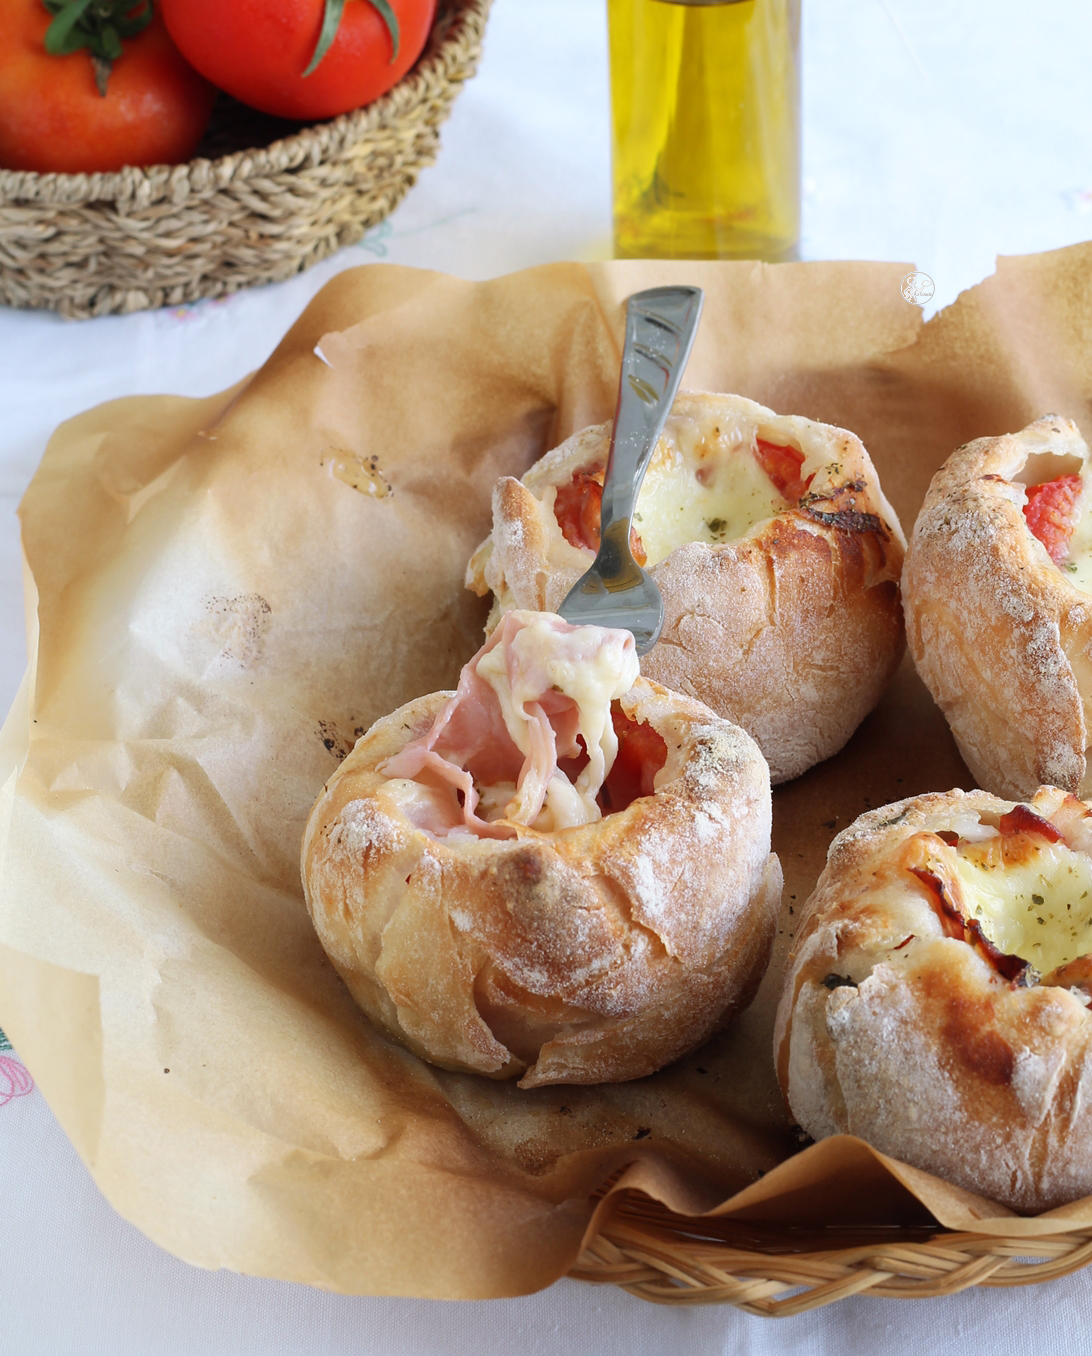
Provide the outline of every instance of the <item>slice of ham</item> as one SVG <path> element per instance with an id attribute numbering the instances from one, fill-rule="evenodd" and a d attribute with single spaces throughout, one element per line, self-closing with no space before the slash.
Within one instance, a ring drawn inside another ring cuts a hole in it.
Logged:
<path id="1" fill-rule="evenodd" d="M 1079 474 L 1070 474 L 1039 485 L 1026 487 L 1027 501 L 1023 510 L 1029 530 L 1041 542 L 1056 565 L 1062 564 L 1068 553 L 1069 543 L 1079 518 L 1078 505 L 1083 485 Z"/>
<path id="2" fill-rule="evenodd" d="M 628 631 L 586 626 L 573 627 L 554 615 L 515 610 L 505 614 L 486 644 L 463 669 L 457 691 L 442 708 L 428 733 L 413 741 L 377 769 L 387 778 L 451 786 L 461 799 L 461 829 L 485 838 L 514 837 L 520 827 L 556 829 L 592 822 L 602 816 L 596 797 L 617 755 L 618 741 L 611 718 L 611 702 L 627 693 L 640 672 L 633 639 Z M 453 830 L 451 815 L 420 813 L 425 802 L 417 790 L 406 788 L 417 810 L 413 821 L 441 836 Z M 580 759 L 584 764 L 573 783 L 558 766 L 558 760 Z M 482 799 L 477 787 L 490 788 L 485 802 L 500 813 L 487 818 L 477 812 Z"/>

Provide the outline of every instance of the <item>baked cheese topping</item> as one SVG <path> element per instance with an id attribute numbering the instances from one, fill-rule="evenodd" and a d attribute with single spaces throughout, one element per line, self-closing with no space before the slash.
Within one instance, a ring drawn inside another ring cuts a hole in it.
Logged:
<path id="1" fill-rule="evenodd" d="M 595 798 L 617 754 L 617 740 L 611 718 L 611 702 L 627 693 L 639 675 L 639 662 L 630 632 L 589 626 L 572 627 L 550 614 L 519 612 L 508 615 L 523 621 L 517 628 L 509 619 L 500 643 L 482 653 L 476 671 L 495 691 L 508 733 L 527 761 L 524 774 L 511 799 L 501 807 L 498 786 L 487 789 L 500 817 L 529 826 L 557 829 L 592 822 L 602 817 Z M 575 784 L 556 768 L 557 753 L 539 715 L 546 694 L 559 694 L 575 705 L 576 733 L 590 757 Z"/>
<path id="2" fill-rule="evenodd" d="M 1025 485 L 1018 476 L 1016 483 L 1024 492 L 1023 514 L 1029 531 L 1041 544 L 1054 564 L 1074 586 L 1092 594 L 1092 461 L 1086 458 L 1087 449 L 1073 425 L 1051 426 L 1052 439 L 1037 425 L 1024 434 L 1036 434 L 1029 442 L 1029 451 L 1021 473 L 1032 473 L 1031 483 Z M 1069 465 L 1068 472 L 1044 480 L 1034 478 L 1035 472 L 1042 472 L 1044 458 L 1048 467 L 1056 470 L 1059 462 Z"/>
<path id="3" fill-rule="evenodd" d="M 1080 476 L 1079 494 L 1073 507 L 1076 520 L 1064 557 L 1059 563 L 1059 567 L 1072 585 L 1086 592 L 1092 593 L 1092 510 L 1092 476 L 1090 472 L 1091 463 L 1085 463 Z"/>
<path id="4" fill-rule="evenodd" d="M 442 708 L 429 732 L 378 767 L 389 779 L 380 793 L 398 804 L 413 823 L 436 834 L 468 833 L 490 837 L 513 837 L 519 825 L 547 833 L 600 820 L 596 797 L 617 756 L 618 743 L 611 716 L 611 702 L 627 693 L 640 673 L 633 637 L 628 631 L 588 626 L 573 627 L 555 615 L 516 610 L 505 614 L 482 650 L 464 668 L 456 694 Z M 588 759 L 573 781 L 558 767 L 558 759 L 582 759 Z"/>
<path id="5" fill-rule="evenodd" d="M 1022 853 L 1020 861 L 1006 860 L 1003 836 L 997 835 L 982 843 L 962 843 L 950 853 L 949 862 L 962 890 L 964 915 L 977 921 L 987 937 L 1003 954 L 1020 956 L 1043 974 L 1092 951 L 1092 859 L 1071 849 L 1062 842 L 1044 843 Z"/>
<path id="6" fill-rule="evenodd" d="M 642 540 L 650 566 L 666 558 L 677 547 L 692 541 L 719 543 L 743 537 L 753 526 L 788 508 L 788 503 L 752 454 L 750 432 L 714 425 L 703 432 L 691 422 L 681 422 L 673 437 L 662 437 L 650 463 L 635 509 L 634 525 Z"/>

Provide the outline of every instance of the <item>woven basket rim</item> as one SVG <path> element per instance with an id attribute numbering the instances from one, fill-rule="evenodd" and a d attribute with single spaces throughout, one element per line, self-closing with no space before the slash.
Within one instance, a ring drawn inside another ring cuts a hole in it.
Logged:
<path id="1" fill-rule="evenodd" d="M 482 41 L 491 0 L 439 0 L 432 33 L 420 59 L 398 83 L 370 104 L 323 122 L 316 122 L 262 146 L 235 151 L 216 158 L 197 157 L 185 163 L 125 167 L 118 171 L 89 174 L 41 173 L 0 168 L 0 203 L 28 202 L 70 206 L 99 201 L 127 202 L 137 197 L 145 205 L 168 198 L 176 199 L 214 183 L 236 182 L 282 172 L 338 152 L 381 129 L 403 120 L 427 97 L 430 83 L 437 78 L 447 81 L 465 79 L 461 44 L 469 37 Z"/>
<path id="2" fill-rule="evenodd" d="M 939 1225 L 833 1227 L 827 1248 L 820 1227 L 800 1231 L 799 1246 L 792 1246 L 797 1226 L 764 1225 L 721 1218 L 679 1216 L 640 1190 L 620 1191 L 618 1203 L 568 1273 L 575 1280 L 616 1285 L 647 1301 L 670 1306 L 727 1303 L 761 1317 L 789 1316 L 822 1307 L 859 1293 L 883 1298 L 920 1299 L 947 1296 L 974 1286 L 1007 1287 L 1040 1283 L 1069 1274 L 1092 1264 L 1092 1226 L 1030 1237 L 990 1235 L 951 1230 Z"/>

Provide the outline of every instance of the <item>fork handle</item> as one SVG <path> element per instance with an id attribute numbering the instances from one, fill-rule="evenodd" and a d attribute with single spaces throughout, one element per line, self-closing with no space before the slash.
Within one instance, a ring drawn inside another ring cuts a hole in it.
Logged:
<path id="1" fill-rule="evenodd" d="M 702 289 L 691 286 L 666 286 L 637 293 L 628 298 L 618 400 L 603 490 L 601 516 L 601 542 L 630 561 L 629 528 L 644 475 L 676 394 L 696 334 L 704 298 Z"/>

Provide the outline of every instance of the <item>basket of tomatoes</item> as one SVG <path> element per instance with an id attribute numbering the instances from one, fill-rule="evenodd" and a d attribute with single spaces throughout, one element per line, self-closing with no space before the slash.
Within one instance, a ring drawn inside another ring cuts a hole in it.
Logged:
<path id="1" fill-rule="evenodd" d="M 0 304 L 50 308 L 74 319 L 178 304 L 288 278 L 359 238 L 392 211 L 439 148 L 439 129 L 464 81 L 474 74 L 491 0 L 0 0 Z"/>

